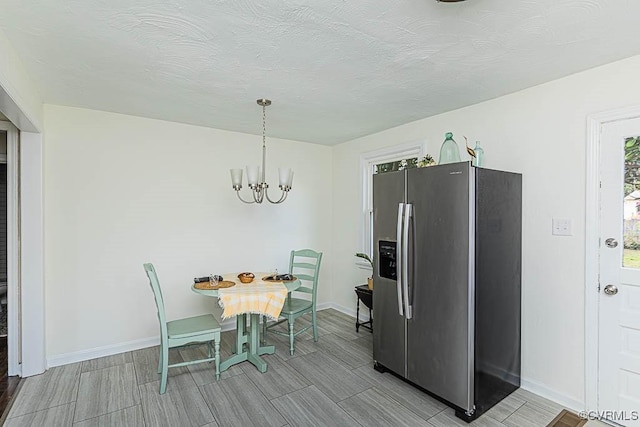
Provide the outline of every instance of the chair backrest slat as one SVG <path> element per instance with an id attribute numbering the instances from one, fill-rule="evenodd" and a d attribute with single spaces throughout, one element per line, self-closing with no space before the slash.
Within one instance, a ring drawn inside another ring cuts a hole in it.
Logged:
<path id="1" fill-rule="evenodd" d="M 164 304 L 163 297 L 160 286 L 154 266 L 150 263 L 145 263 L 144 268 L 149 280 L 154 296 L 156 304 L 158 317 L 160 325 L 161 335 L 161 339 L 164 343 L 168 339 L 168 335 L 167 330 Z"/>
<path id="2" fill-rule="evenodd" d="M 312 270 L 316 269 L 315 268 L 315 264 L 311 263 L 301 262 L 294 262 L 292 266 L 293 267 L 304 268 Z"/>
<path id="3" fill-rule="evenodd" d="M 314 276 L 309 274 L 305 274 L 297 273 L 295 275 L 298 279 L 312 282 L 314 280 Z"/>
<path id="4" fill-rule="evenodd" d="M 303 249 L 291 251 L 290 258 L 290 272 L 305 284 L 304 282 L 311 282 L 311 287 L 304 286 L 298 289 L 298 291 L 311 294 L 312 298 L 312 303 L 315 309 L 319 273 L 322 259 L 322 252 L 317 252 L 311 249 Z"/>

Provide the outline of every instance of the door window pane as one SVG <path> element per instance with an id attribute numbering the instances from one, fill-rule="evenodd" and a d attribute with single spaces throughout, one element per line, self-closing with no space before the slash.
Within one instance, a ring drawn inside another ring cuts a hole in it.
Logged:
<path id="1" fill-rule="evenodd" d="M 634 268 L 640 268 L 640 136 L 625 138 L 625 163 L 624 186 L 624 246 L 623 267 Z"/>

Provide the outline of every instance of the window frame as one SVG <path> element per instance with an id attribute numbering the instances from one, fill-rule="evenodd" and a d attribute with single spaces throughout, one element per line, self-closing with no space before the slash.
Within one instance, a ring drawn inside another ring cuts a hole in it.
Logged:
<path id="1" fill-rule="evenodd" d="M 378 164 L 406 159 L 416 157 L 420 160 L 426 155 L 426 140 L 418 140 L 383 148 L 367 152 L 361 154 L 360 159 L 361 195 L 361 209 L 359 222 L 360 224 L 359 251 L 368 254 L 372 259 L 373 245 L 372 232 L 373 220 L 372 216 L 373 210 L 372 202 L 373 197 L 372 193 L 373 185 L 374 166 Z M 357 257 L 355 264 L 361 268 L 366 268 L 371 269 L 369 263 Z"/>

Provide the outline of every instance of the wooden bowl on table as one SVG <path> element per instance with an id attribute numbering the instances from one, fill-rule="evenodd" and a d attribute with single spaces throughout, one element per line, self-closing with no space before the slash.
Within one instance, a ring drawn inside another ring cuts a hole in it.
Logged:
<path id="1" fill-rule="evenodd" d="M 242 273 L 241 273 L 237 276 L 239 280 L 243 283 L 247 284 L 252 282 L 254 280 L 255 276 L 253 273 L 249 272 L 244 272 Z"/>

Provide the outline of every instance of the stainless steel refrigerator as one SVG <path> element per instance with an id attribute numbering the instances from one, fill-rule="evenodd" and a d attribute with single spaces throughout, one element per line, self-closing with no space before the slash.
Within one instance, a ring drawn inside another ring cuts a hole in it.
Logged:
<path id="1" fill-rule="evenodd" d="M 373 350 L 374 366 L 378 371 L 391 371 L 455 408 L 458 417 L 470 422 L 520 386 L 520 353 L 522 176 L 518 174 L 473 167 L 469 161 L 379 174 L 373 176 L 374 300 Z"/>

